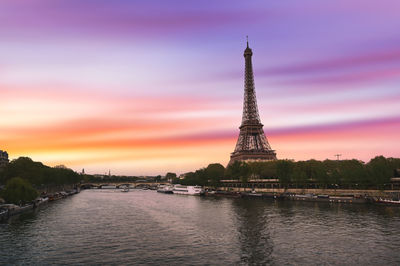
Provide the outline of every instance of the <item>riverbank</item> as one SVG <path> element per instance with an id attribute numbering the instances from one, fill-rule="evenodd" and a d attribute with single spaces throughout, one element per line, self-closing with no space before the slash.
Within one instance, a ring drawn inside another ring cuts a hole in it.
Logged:
<path id="1" fill-rule="evenodd" d="M 397 208 L 388 208 L 364 204 L 331 204 L 298 202 L 287 200 L 254 200 L 171 195 L 149 190 L 133 189 L 126 194 L 119 190 L 101 189 L 85 190 L 85 191 L 54 204 L 48 203 L 35 215 L 24 215 L 13 222 L 0 225 L 0 244 L 3 256 L 0 256 L 0 265 L 46 265 L 50 262 L 55 265 L 161 265 L 294 265 L 339 264 L 344 261 L 350 265 L 396 265 L 400 260 L 400 214 Z M 107 255 L 98 255 L 107 250 Z"/>
<path id="2" fill-rule="evenodd" d="M 400 206 L 400 191 L 396 190 L 368 190 L 324 189 L 281 189 L 259 188 L 242 188 L 220 187 L 215 191 L 210 191 L 205 194 L 209 196 L 236 197 L 259 198 L 268 198 L 288 200 L 301 201 L 326 202 L 329 203 L 352 203 L 361 204 L 370 203 L 384 205 L 396 205 Z"/>
<path id="3" fill-rule="evenodd" d="M 71 196 L 80 192 L 80 189 L 73 189 L 71 190 L 54 192 L 52 193 L 48 193 L 42 192 L 39 197 L 30 203 L 24 205 L 6 204 L 0 204 L 0 222 L 5 222 L 10 218 L 35 209 L 39 207 L 48 202 L 54 201 L 65 198 Z"/>
<path id="4" fill-rule="evenodd" d="M 230 187 L 218 187 L 217 189 L 222 191 L 235 192 L 243 192 L 245 193 L 254 191 L 257 193 L 288 194 L 303 194 L 301 195 L 310 194 L 314 194 L 316 195 L 321 194 L 333 196 L 346 196 L 350 195 L 357 196 L 363 196 L 376 197 L 389 198 L 398 197 L 400 194 L 400 190 L 372 190 L 364 189 L 360 190 L 352 189 L 304 189 L 296 188 L 298 189 L 290 188 L 259 188 L 253 187 L 255 188 Z"/>

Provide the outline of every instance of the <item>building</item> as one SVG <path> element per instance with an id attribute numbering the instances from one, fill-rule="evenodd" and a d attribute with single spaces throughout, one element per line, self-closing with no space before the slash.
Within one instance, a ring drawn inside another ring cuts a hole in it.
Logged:
<path id="1" fill-rule="evenodd" d="M 8 153 L 5 151 L 0 150 L 0 167 L 3 167 L 9 163 Z"/>
<path id="2" fill-rule="evenodd" d="M 239 126 L 240 131 L 236 146 L 234 151 L 231 155 L 229 165 L 236 161 L 243 161 L 247 162 L 256 161 L 266 161 L 277 160 L 275 150 L 272 150 L 270 146 L 263 130 L 263 125 L 261 122 L 259 115 L 255 91 L 253 70 L 252 65 L 252 50 L 250 49 L 247 40 L 247 46 L 244 51 L 245 65 L 245 76 L 244 97 L 242 121 L 240 128 Z"/>

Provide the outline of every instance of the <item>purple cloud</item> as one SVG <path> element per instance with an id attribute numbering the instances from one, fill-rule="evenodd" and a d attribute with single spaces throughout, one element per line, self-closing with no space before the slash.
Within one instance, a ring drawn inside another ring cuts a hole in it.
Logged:
<path id="1" fill-rule="evenodd" d="M 306 62 L 302 64 L 295 64 L 287 66 L 272 68 L 265 69 L 257 72 L 260 74 L 270 76 L 284 75 L 305 74 L 309 74 L 321 72 L 334 71 L 357 67 L 364 67 L 369 66 L 384 65 L 390 63 L 400 63 L 400 50 L 392 50 L 390 51 L 379 51 L 374 53 L 368 54 L 364 54 L 356 56 L 351 56 L 339 58 L 334 58 L 330 60 L 324 60 L 312 62 Z"/>

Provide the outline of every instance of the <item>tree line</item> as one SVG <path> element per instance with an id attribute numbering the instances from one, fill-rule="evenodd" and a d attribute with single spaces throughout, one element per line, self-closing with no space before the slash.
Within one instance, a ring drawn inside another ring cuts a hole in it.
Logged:
<path id="1" fill-rule="evenodd" d="M 4 185 L 4 189 L 0 191 L 0 196 L 8 202 L 17 204 L 30 202 L 38 196 L 37 188 L 44 186 L 61 185 L 74 184 L 78 183 L 81 179 L 80 175 L 72 170 L 62 165 L 54 167 L 50 167 L 45 165 L 40 162 L 36 162 L 27 157 L 20 157 L 20 158 L 13 160 L 8 164 L 4 168 L 0 169 L 0 185 Z"/>
<path id="2" fill-rule="evenodd" d="M 383 156 L 378 156 L 365 163 L 357 159 L 347 160 L 326 160 L 322 161 L 314 160 L 301 161 L 285 160 L 280 160 L 264 162 L 235 162 L 226 168 L 220 164 L 211 164 L 204 168 L 184 174 L 184 179 L 174 178 L 172 182 L 190 185 L 196 185 L 219 186 L 222 179 L 229 179 L 238 180 L 245 183 L 250 179 L 278 179 L 279 183 L 284 187 L 304 187 L 309 184 L 313 184 L 317 187 L 324 188 L 357 188 L 361 189 L 370 188 L 375 188 L 382 189 L 385 184 L 389 183 L 392 177 L 399 176 L 400 162 L 400 158 L 386 158 Z"/>
<path id="3" fill-rule="evenodd" d="M 27 157 L 18 157 L 20 158 L 11 161 L 5 168 L 0 171 L 0 184 L 5 184 L 11 179 L 15 177 L 19 177 L 27 181 L 31 184 L 35 186 L 48 185 L 58 185 L 73 184 L 77 183 L 81 180 L 81 176 L 73 170 L 66 167 L 62 165 L 51 167 L 45 165 L 40 162 L 34 162 L 31 158 Z"/>

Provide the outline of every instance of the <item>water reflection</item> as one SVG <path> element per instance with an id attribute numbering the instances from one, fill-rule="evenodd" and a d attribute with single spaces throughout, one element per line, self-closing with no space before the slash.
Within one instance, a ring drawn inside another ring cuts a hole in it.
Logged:
<path id="1" fill-rule="evenodd" d="M 246 199 L 240 199 L 233 202 L 234 209 L 238 221 L 238 225 L 239 240 L 241 247 L 241 263 L 258 264 L 269 264 L 271 261 L 271 255 L 273 251 L 273 244 L 270 238 L 268 212 L 268 210 L 266 202 L 258 200 Z"/>
<path id="2" fill-rule="evenodd" d="M 276 265 L 295 264 L 306 265 L 325 264 L 395 265 L 400 263 L 400 208 L 366 205 L 281 201 L 254 199 L 204 198 L 161 194 L 153 191 L 134 191 L 127 193 L 100 191 L 85 191 L 70 198 L 52 203 L 38 211 L 17 217 L 5 224 L 0 224 L 0 264 L 32 264 L 36 265 L 51 264 L 103 264 L 126 265 L 130 264 L 171 265 L 181 264 L 186 265 L 255 265 L 272 264 Z"/>

